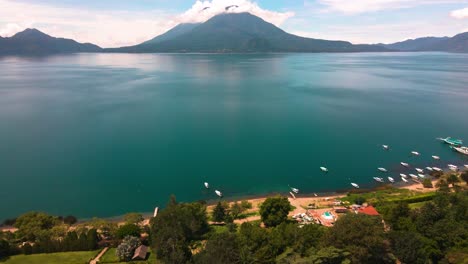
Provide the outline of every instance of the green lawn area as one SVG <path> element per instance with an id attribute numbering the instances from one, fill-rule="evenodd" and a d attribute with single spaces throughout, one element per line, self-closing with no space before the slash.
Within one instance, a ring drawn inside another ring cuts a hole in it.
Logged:
<path id="1" fill-rule="evenodd" d="M 98 254 L 99 250 L 97 251 L 70 252 L 43 254 L 23 255 L 19 255 L 13 256 L 4 261 L 0 261 L 0 263 L 5 264 L 83 264 L 87 263 Z"/>
<path id="2" fill-rule="evenodd" d="M 362 193 L 351 193 L 346 197 L 342 198 L 342 201 L 347 201 L 353 204 L 356 198 L 361 197 L 365 199 L 367 203 L 376 204 L 384 204 L 388 202 L 393 202 L 404 201 L 410 203 L 417 203 L 425 201 L 430 200 L 435 196 L 435 192 L 429 192 L 423 193 L 411 191 L 410 190 L 391 187 L 386 189 L 368 192 Z"/>
<path id="3" fill-rule="evenodd" d="M 122 262 L 121 263 L 116 255 L 116 248 L 109 248 L 109 249 L 103 256 L 99 262 L 101 264 L 109 263 L 118 264 L 130 263 L 141 264 L 152 263 L 150 264 L 160 263 L 158 262 L 157 262 L 155 254 L 152 253 L 151 250 L 149 251 L 150 255 L 147 261 L 142 261 Z"/>

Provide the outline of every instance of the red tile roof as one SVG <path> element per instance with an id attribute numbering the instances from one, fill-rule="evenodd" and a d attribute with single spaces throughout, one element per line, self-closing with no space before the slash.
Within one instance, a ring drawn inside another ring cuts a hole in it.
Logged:
<path id="1" fill-rule="evenodd" d="M 368 206 L 366 207 L 362 207 L 358 209 L 358 213 L 366 214 L 367 215 L 378 216 L 379 214 L 376 209 L 372 206 Z"/>

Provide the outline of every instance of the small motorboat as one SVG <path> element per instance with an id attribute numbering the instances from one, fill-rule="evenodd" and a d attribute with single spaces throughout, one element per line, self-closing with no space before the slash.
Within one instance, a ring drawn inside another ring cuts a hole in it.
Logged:
<path id="1" fill-rule="evenodd" d="M 360 188 L 358 184 L 354 183 L 351 183 L 351 185 L 355 188 Z"/>
<path id="2" fill-rule="evenodd" d="M 412 151 L 411 154 L 417 156 L 421 155 L 420 154 L 420 153 L 416 151 Z"/>
<path id="3" fill-rule="evenodd" d="M 220 197 L 223 197 L 222 191 L 221 193 L 219 190 L 215 190 L 216 195 Z"/>
<path id="4" fill-rule="evenodd" d="M 209 183 L 208 182 L 204 182 L 204 184 L 205 188 L 209 189 Z"/>
<path id="5" fill-rule="evenodd" d="M 424 173 L 424 171 L 423 170 L 419 168 L 415 168 L 415 170 L 419 173 Z"/>
<path id="6" fill-rule="evenodd" d="M 385 150 L 389 150 L 389 146 L 387 145 L 382 145 L 382 148 Z"/>
<path id="7" fill-rule="evenodd" d="M 384 182 L 383 178 L 375 177 L 372 178 L 375 180 L 375 181 L 383 183 Z"/>
<path id="8" fill-rule="evenodd" d="M 425 175 L 423 174 L 419 174 L 417 175 L 421 178 L 425 178 Z"/>
<path id="9" fill-rule="evenodd" d="M 316 198 L 318 196 L 315 192 L 314 195 Z"/>
<path id="10" fill-rule="evenodd" d="M 404 162 L 400 162 L 401 165 L 405 167 L 409 167 L 409 164 Z"/>
<path id="11" fill-rule="evenodd" d="M 320 167 L 320 169 L 324 172 L 328 172 L 328 169 L 325 167 Z"/>
<path id="12" fill-rule="evenodd" d="M 418 176 L 414 174 L 409 174 L 410 177 L 414 179 L 418 179 Z"/>
<path id="13" fill-rule="evenodd" d="M 390 182 L 393 183 L 396 181 L 391 177 L 387 177 Z"/>
<path id="14" fill-rule="evenodd" d="M 454 149 L 458 152 L 465 155 L 468 155 L 468 147 L 453 147 L 453 149 Z"/>
<path id="15" fill-rule="evenodd" d="M 440 157 L 438 156 L 433 155 L 432 158 L 436 160 L 440 160 Z"/>
<path id="16" fill-rule="evenodd" d="M 440 168 L 436 167 L 432 167 L 433 169 L 434 170 L 440 172 L 444 171 Z"/>
<path id="17" fill-rule="evenodd" d="M 402 178 L 406 178 L 409 177 L 405 174 L 401 173 L 400 175 Z"/>
<path id="18" fill-rule="evenodd" d="M 401 176 L 402 182 L 403 180 L 406 184 L 408 181 L 406 178 L 402 177 Z"/>
<path id="19" fill-rule="evenodd" d="M 380 167 L 377 169 L 382 172 L 387 172 L 387 169 Z"/>
<path id="20" fill-rule="evenodd" d="M 299 189 L 296 188 L 292 188 L 291 186 L 291 191 L 297 194 L 299 193 Z"/>
<path id="21" fill-rule="evenodd" d="M 425 168 L 429 171 L 433 171 L 433 168 L 429 167 L 427 167 Z"/>
<path id="22" fill-rule="evenodd" d="M 463 141 L 459 139 L 454 139 L 450 137 L 445 137 L 447 138 L 437 138 L 440 140 L 450 145 L 455 146 L 461 146 L 463 143 Z"/>
<path id="23" fill-rule="evenodd" d="M 453 171 L 455 172 L 458 171 L 458 166 L 452 164 L 448 164 L 448 168 Z"/>
<path id="24" fill-rule="evenodd" d="M 467 168 L 468 168 L 468 164 L 465 164 L 464 167 Z"/>
<path id="25" fill-rule="evenodd" d="M 155 207 L 153 215 L 153 217 L 157 217 L 159 209 L 159 207 Z"/>

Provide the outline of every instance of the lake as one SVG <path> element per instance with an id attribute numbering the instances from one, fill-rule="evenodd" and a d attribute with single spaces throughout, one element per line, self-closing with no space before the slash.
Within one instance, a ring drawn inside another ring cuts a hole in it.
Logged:
<path id="1" fill-rule="evenodd" d="M 16 216 L 26 211 L 37 210 L 60 215 L 72 214 L 82 218 L 115 216 L 130 212 L 152 212 L 155 206 L 165 206 L 171 193 L 180 201 L 215 200 L 214 188 L 222 191 L 227 198 L 289 191 L 288 185 L 301 189 L 301 193 L 322 192 L 351 188 L 350 181 L 365 187 L 375 186 L 372 176 L 382 175 L 376 167 L 385 167 L 393 177 L 403 170 L 398 162 L 403 161 L 415 166 L 433 166 L 445 167 L 448 162 L 459 164 L 468 163 L 468 159 L 453 151 L 435 138 L 449 136 L 468 140 L 468 54 L 426 53 L 359 53 L 353 54 L 163 54 L 82 54 L 41 57 L 0 57 L 0 219 Z M 441 155 L 442 161 L 433 162 L 430 155 Z M 412 150 L 420 151 L 421 157 L 409 157 Z M 320 171 L 319 166 L 328 167 L 330 171 L 327 175 Z M 383 151 L 381 144 L 390 144 L 391 151 Z M 213 188 L 206 191 L 203 185 L 206 180 Z"/>

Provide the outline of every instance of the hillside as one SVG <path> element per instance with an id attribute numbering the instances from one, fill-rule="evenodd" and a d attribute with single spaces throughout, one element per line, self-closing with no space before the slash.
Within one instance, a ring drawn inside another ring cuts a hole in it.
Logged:
<path id="1" fill-rule="evenodd" d="M 407 51 L 433 51 L 456 52 L 468 52 L 468 31 L 457 35 L 453 37 L 426 37 L 414 39 L 410 39 L 405 41 L 388 44 L 382 44 L 382 46 L 392 50 Z"/>

